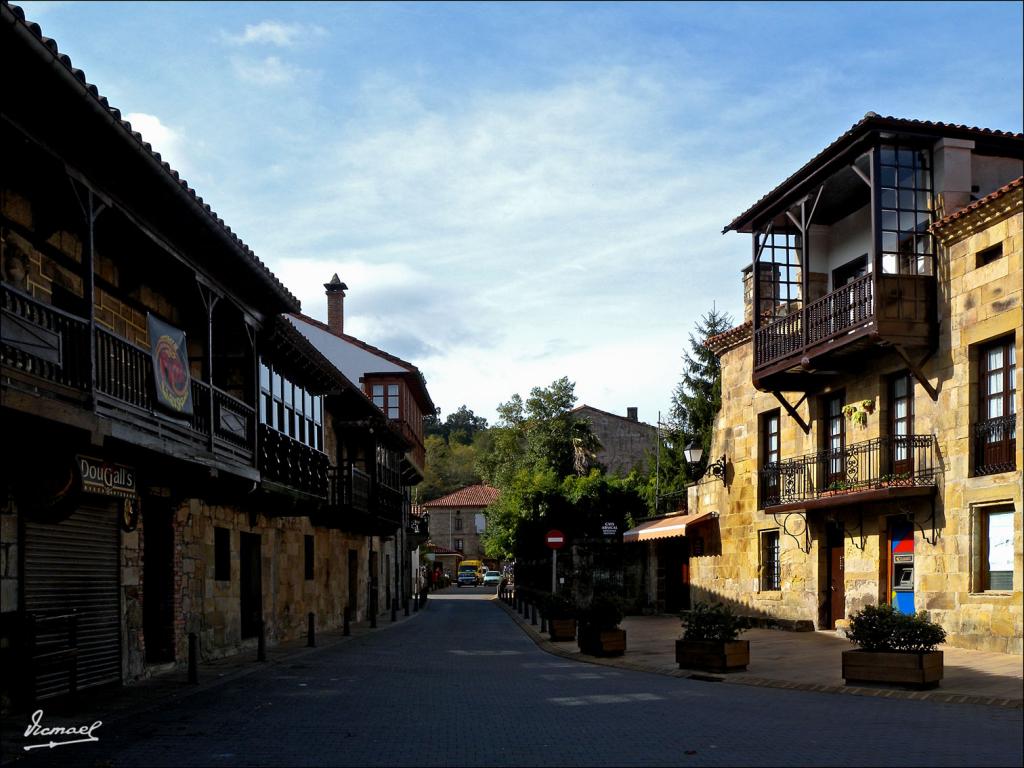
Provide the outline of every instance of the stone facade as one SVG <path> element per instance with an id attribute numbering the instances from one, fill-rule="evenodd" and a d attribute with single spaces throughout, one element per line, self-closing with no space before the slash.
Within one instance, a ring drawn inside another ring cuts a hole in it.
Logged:
<path id="1" fill-rule="evenodd" d="M 578 418 L 584 419 L 590 423 L 592 432 L 598 439 L 602 447 L 597 454 L 597 461 L 604 466 L 608 474 L 624 476 L 635 468 L 643 471 L 656 448 L 657 427 L 638 421 L 635 408 L 630 408 L 627 416 L 621 416 L 598 409 L 588 405 L 583 405 L 576 408 L 571 412 Z"/>
<path id="2" fill-rule="evenodd" d="M 828 607 L 828 549 L 841 533 L 846 617 L 863 606 L 891 600 L 887 532 L 893 521 L 914 524 L 914 610 L 924 610 L 947 630 L 950 645 L 1020 654 L 1024 634 L 1022 540 L 1022 447 L 1017 437 L 1014 470 L 975 477 L 973 429 L 979 410 L 979 346 L 996 339 L 1012 339 L 1018 362 L 1024 350 L 1021 187 L 1018 180 L 952 220 L 948 217 L 932 227 L 942 245 L 938 258 L 939 323 L 937 348 L 920 370 L 936 393 L 934 401 L 920 381 L 913 381 L 913 433 L 934 436 L 938 472 L 935 499 L 912 497 L 769 513 L 759 503 L 759 470 L 763 463 L 762 414 L 780 412 L 779 453 L 782 459 L 813 453 L 823 447 L 822 395 L 844 390 L 846 403 L 872 403 L 864 427 L 846 421 L 847 439 L 851 444 L 885 436 L 889 420 L 887 390 L 890 375 L 907 370 L 907 363 L 888 349 L 876 346 L 862 372 L 844 376 L 820 393 L 801 400 L 789 393 L 789 401 L 810 430 L 806 432 L 771 393 L 757 391 L 752 385 L 753 347 L 749 323 L 725 334 L 711 343 L 722 362 L 723 406 L 717 417 L 712 456 L 727 455 L 726 482 L 707 476 L 690 489 L 690 512 L 718 511 L 717 544 L 706 546 L 702 556 L 690 556 L 690 572 L 693 600 L 723 600 L 749 615 L 811 621 L 820 628 L 832 628 Z M 980 580 L 983 564 L 979 515 L 996 505 L 1013 510 L 1013 569 L 1011 590 L 987 590 Z M 763 558 L 760 542 L 762 532 L 779 533 L 779 590 L 762 590 Z M 1016 368 L 1016 432 L 1021 434 L 1021 367 Z M 1001 256 L 986 265 L 978 262 L 979 251 L 1001 244 Z"/>

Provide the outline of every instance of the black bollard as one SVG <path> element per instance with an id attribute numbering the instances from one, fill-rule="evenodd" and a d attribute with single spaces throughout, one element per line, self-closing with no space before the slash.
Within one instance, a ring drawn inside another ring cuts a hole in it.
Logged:
<path id="1" fill-rule="evenodd" d="M 315 613 L 311 612 L 308 615 L 307 647 L 316 647 Z"/>
<path id="2" fill-rule="evenodd" d="M 377 601 L 375 595 L 371 595 L 370 606 L 370 628 L 377 628 Z"/>
<path id="3" fill-rule="evenodd" d="M 351 632 L 350 629 L 351 611 L 350 606 L 345 606 L 343 613 L 343 636 L 350 636 Z"/>
<path id="4" fill-rule="evenodd" d="M 419 609 L 419 593 L 414 593 L 412 598 L 413 602 L 413 613 L 417 613 Z"/>
<path id="5" fill-rule="evenodd" d="M 409 598 L 405 597 L 403 605 L 404 611 L 404 616 L 407 617 L 410 615 L 409 602 Z"/>
<path id="6" fill-rule="evenodd" d="M 259 621 L 257 653 L 257 662 L 266 662 L 266 642 L 265 623 L 262 617 Z"/>
<path id="7" fill-rule="evenodd" d="M 198 684 L 198 639 L 196 633 L 189 633 L 188 640 L 188 682 L 191 684 Z"/>
<path id="8" fill-rule="evenodd" d="M 547 632 L 547 623 L 546 618 L 542 613 L 541 617 L 540 630 L 542 633 Z"/>
<path id="9" fill-rule="evenodd" d="M 391 600 L 391 623 L 395 622 L 397 619 L 397 608 L 398 600 L 397 596 L 393 596 Z"/>
<path id="10" fill-rule="evenodd" d="M 536 604 L 531 607 L 531 625 L 536 626 L 537 624 L 537 615 Z"/>

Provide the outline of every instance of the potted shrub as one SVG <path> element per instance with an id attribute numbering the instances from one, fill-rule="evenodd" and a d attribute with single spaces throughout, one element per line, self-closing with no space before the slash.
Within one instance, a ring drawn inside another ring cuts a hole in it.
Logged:
<path id="1" fill-rule="evenodd" d="M 596 594 L 589 605 L 577 609 L 578 623 L 578 644 L 581 652 L 596 656 L 609 656 L 622 655 L 626 648 L 626 631 L 617 627 L 623 616 L 621 604 L 617 598 L 608 594 Z"/>
<path id="2" fill-rule="evenodd" d="M 847 636 L 859 649 L 842 652 L 842 673 L 846 684 L 869 683 L 889 683 L 924 688 L 936 687 L 943 676 L 943 652 L 935 649 L 946 640 L 946 631 L 931 621 L 923 610 L 915 615 L 899 613 L 892 605 L 868 605 L 851 617 Z"/>
<path id="3" fill-rule="evenodd" d="M 698 601 L 691 610 L 682 612 L 681 619 L 684 630 L 683 637 L 676 641 L 676 660 L 681 668 L 723 672 L 746 669 L 749 663 L 749 641 L 737 639 L 747 628 L 745 619 L 737 616 L 726 606 L 721 603 L 711 604 Z"/>
<path id="4" fill-rule="evenodd" d="M 542 612 L 547 621 L 551 641 L 561 641 L 574 640 L 576 636 L 576 616 L 574 603 L 566 597 L 556 594 L 548 594 L 542 602 Z"/>

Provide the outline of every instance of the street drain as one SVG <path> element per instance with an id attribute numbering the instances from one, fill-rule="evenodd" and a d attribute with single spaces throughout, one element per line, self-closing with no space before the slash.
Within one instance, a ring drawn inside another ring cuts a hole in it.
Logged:
<path id="1" fill-rule="evenodd" d="M 708 682 L 722 682 L 725 678 L 720 677 L 698 674 L 692 674 L 687 677 L 687 679 Z"/>

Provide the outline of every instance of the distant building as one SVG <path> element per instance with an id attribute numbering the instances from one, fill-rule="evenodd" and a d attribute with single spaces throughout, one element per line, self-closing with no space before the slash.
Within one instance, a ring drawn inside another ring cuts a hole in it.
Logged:
<path id="1" fill-rule="evenodd" d="M 468 559 L 484 559 L 481 537 L 485 529 L 484 509 L 498 499 L 499 489 L 483 484 L 465 487 L 440 498 L 426 502 L 421 506 L 429 516 L 429 534 L 431 543 L 461 553 Z"/>
<path id="2" fill-rule="evenodd" d="M 648 459 L 655 447 L 657 431 L 655 427 L 638 420 L 637 407 L 628 407 L 626 416 L 621 416 L 584 404 L 571 411 L 576 417 L 590 422 L 592 432 L 603 446 L 597 455 L 597 461 L 604 466 L 608 474 L 623 476 L 635 468 L 644 471 Z"/>

